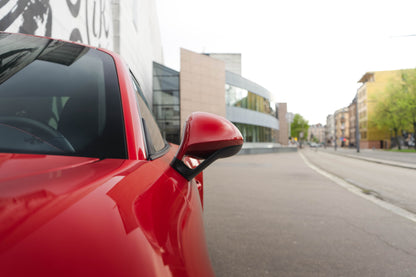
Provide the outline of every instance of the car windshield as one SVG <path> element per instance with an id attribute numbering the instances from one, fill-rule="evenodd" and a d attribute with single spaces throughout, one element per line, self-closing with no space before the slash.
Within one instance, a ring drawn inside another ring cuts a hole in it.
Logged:
<path id="1" fill-rule="evenodd" d="M 114 62 L 111 56 L 101 51 L 75 44 L 43 38 L 1 33 L 0 38 L 0 152 L 15 153 L 46 154 L 66 155 L 105 158 L 126 158 L 125 142 L 122 115 L 121 101 Z"/>

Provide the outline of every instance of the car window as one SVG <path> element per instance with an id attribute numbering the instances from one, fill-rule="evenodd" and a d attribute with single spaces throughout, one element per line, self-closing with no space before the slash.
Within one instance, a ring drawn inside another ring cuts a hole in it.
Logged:
<path id="1" fill-rule="evenodd" d="M 113 59 L 106 53 L 80 45 L 36 37 L 25 37 L 21 35 L 1 34 L 0 39 L 0 152 L 19 153 L 67 155 L 106 158 L 126 158 L 126 153 L 121 101 L 116 71 Z"/>
<path id="2" fill-rule="evenodd" d="M 142 92 L 140 86 L 134 76 L 131 73 L 131 79 L 136 93 L 136 97 L 139 110 L 141 114 L 142 121 L 144 126 L 144 132 L 147 146 L 147 150 L 152 158 L 157 156 L 163 152 L 168 146 L 161 133 L 156 121 L 153 116 L 152 112 L 151 112 Z"/>

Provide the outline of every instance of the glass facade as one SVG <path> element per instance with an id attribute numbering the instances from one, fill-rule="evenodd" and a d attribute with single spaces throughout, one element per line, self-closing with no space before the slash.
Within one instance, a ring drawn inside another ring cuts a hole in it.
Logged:
<path id="1" fill-rule="evenodd" d="M 266 114 L 278 118 L 276 104 L 269 99 L 245 89 L 228 84 L 225 85 L 226 94 L 226 105 L 230 107 L 236 107 L 250 110 Z M 256 125 L 233 122 L 241 132 L 246 142 L 268 142 L 274 143 L 278 141 L 278 130 L 271 128 Z"/>
<path id="2" fill-rule="evenodd" d="M 260 126 L 238 123 L 234 123 L 243 135 L 245 142 L 277 142 L 277 141 L 278 133 L 277 135 L 278 130 L 277 130 L 270 128 Z"/>
<path id="3" fill-rule="evenodd" d="M 226 92 L 226 105 L 229 106 L 239 107 L 271 115 L 277 118 L 277 114 L 276 107 L 275 103 L 266 98 L 249 91 L 245 89 L 230 85 L 226 84 L 225 88 Z"/>
<path id="4" fill-rule="evenodd" d="M 164 138 L 168 141 L 176 144 L 180 144 L 180 105 L 179 82 L 179 72 L 173 70 L 164 66 L 154 62 L 153 65 L 153 113 Z"/>
<path id="5" fill-rule="evenodd" d="M 235 112 L 227 115 L 228 119 L 234 123 L 243 135 L 245 142 L 252 143 L 277 143 L 279 131 L 277 109 L 276 104 L 266 95 L 270 94 L 263 88 L 243 78 L 240 75 L 234 74 L 230 77 L 235 78 L 225 84 L 225 101 L 229 111 Z M 179 72 L 154 62 L 153 65 L 153 113 L 164 138 L 168 141 L 176 144 L 180 144 L 180 91 Z M 274 122 L 276 122 L 276 128 L 274 128 Z M 258 93 L 252 92 L 257 90 Z"/>

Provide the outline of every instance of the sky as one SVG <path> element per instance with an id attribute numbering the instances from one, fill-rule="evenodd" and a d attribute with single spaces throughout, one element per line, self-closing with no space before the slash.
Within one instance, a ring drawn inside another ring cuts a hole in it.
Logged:
<path id="1" fill-rule="evenodd" d="M 180 47 L 200 53 L 242 53 L 242 76 L 260 85 L 272 93 L 276 102 L 287 102 L 289 112 L 301 114 L 311 124 L 326 124 L 326 117 L 339 109 L 350 105 L 360 85 L 358 81 L 366 72 L 412 68 L 416 68 L 416 0 L 377 1 L 369 0 L 351 0 L 347 1 L 327 0 L 256 0 L 156 0 L 164 55 L 164 65 L 180 71 Z"/>

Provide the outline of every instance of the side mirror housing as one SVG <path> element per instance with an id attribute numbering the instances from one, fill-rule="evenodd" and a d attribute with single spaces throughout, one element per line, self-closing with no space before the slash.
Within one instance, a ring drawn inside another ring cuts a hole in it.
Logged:
<path id="1" fill-rule="evenodd" d="M 220 116 L 203 112 L 193 112 L 188 118 L 186 122 L 183 138 L 177 154 L 171 163 L 172 167 L 188 180 L 190 180 L 196 176 L 217 159 L 232 156 L 239 152 L 243 144 L 243 137 L 237 128 L 228 120 Z M 182 160 L 184 156 L 188 156 L 199 159 L 205 159 L 200 165 L 193 169 L 189 168 Z"/>

